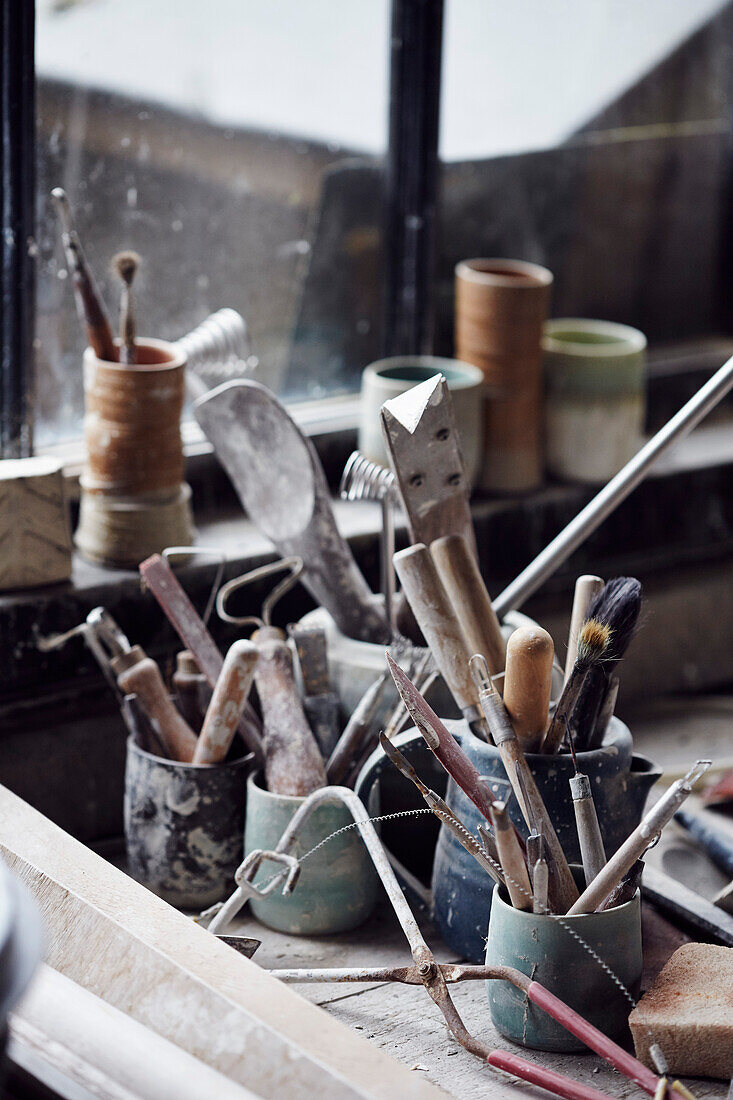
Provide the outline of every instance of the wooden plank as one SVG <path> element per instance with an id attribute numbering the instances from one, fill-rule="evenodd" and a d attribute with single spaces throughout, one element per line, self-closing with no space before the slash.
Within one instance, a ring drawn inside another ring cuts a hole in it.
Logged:
<path id="1" fill-rule="evenodd" d="M 33 894 L 47 929 L 49 965 L 229 1077 L 263 1096 L 285 1095 L 291 1100 L 348 1100 L 352 1098 L 432 1098 L 442 1094 L 270 976 L 257 965 L 238 954 L 58 828 L 8 790 L 0 786 L 0 853 Z"/>

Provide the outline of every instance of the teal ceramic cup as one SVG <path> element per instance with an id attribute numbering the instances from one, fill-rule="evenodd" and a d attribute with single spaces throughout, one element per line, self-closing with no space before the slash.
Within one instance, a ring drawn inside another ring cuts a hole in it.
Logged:
<path id="1" fill-rule="evenodd" d="M 638 995 L 642 973 L 641 911 L 639 891 L 630 902 L 604 912 L 557 917 L 521 911 L 512 907 L 503 888 L 494 888 L 486 953 L 486 965 L 512 966 L 541 984 L 614 1041 L 624 1041 L 628 1035 L 628 1017 L 633 1005 L 624 987 L 635 1001 Z M 524 993 L 506 981 L 490 980 L 486 985 L 492 1022 L 504 1036 L 523 1046 L 541 1050 L 566 1052 L 585 1050 L 585 1046 L 540 1008 L 529 1001 Z M 576 937 L 580 937 L 610 969 L 610 974 Z M 573 868 L 580 886 L 583 872 Z"/>
<path id="2" fill-rule="evenodd" d="M 279 890 L 263 898 L 253 898 L 250 903 L 251 912 L 261 923 L 272 929 L 298 935 L 332 934 L 354 929 L 368 919 L 376 902 L 379 881 L 370 857 L 356 827 L 330 840 L 304 861 L 293 893 L 284 898 Z M 261 774 L 249 776 L 244 841 L 245 856 L 255 849 L 273 851 L 296 812 L 305 800 L 301 797 L 272 794 L 261 786 Z M 299 831 L 297 841 L 291 852 L 298 857 L 303 856 L 327 837 L 353 823 L 353 818 L 346 806 L 340 803 L 318 805 Z M 265 860 L 255 877 L 255 884 L 263 884 L 282 868 L 276 864 Z"/>
<path id="3" fill-rule="evenodd" d="M 545 398 L 545 445 L 547 472 L 560 479 L 595 484 L 609 480 L 642 446 L 645 411 L 645 376 L 646 338 L 640 331 L 625 325 L 600 320 L 567 318 L 546 321 L 543 339 Z"/>

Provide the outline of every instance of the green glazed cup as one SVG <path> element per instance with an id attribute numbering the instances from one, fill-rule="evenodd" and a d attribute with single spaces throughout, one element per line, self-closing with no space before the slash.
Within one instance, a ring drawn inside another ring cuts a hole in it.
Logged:
<path id="1" fill-rule="evenodd" d="M 485 964 L 514 967 L 541 984 L 613 1040 L 622 1042 L 628 1037 L 628 1019 L 633 1003 L 615 979 L 620 981 L 634 1000 L 639 994 L 642 972 L 641 913 L 639 891 L 629 902 L 605 912 L 558 917 L 521 911 L 512 907 L 503 888 L 496 886 L 493 895 Z M 584 1044 L 528 999 L 524 993 L 505 980 L 490 980 L 486 984 L 492 1022 L 504 1036 L 523 1046 L 541 1050 L 567 1052 L 585 1050 Z M 576 934 L 603 960 L 605 967 L 578 941 Z"/>
<path id="2" fill-rule="evenodd" d="M 279 889 L 264 898 L 253 898 L 250 903 L 251 912 L 261 923 L 272 929 L 298 935 L 328 934 L 351 930 L 362 924 L 370 915 L 376 902 L 379 879 L 357 828 L 353 828 L 328 842 L 304 861 L 293 893 L 284 898 Z M 244 840 L 245 855 L 256 849 L 273 850 L 305 798 L 274 794 L 262 789 L 260 773 L 249 776 Z M 334 803 L 318 805 L 299 832 L 292 854 L 302 856 L 335 832 L 354 822 L 346 805 Z M 278 865 L 265 861 L 255 877 L 255 883 L 261 885 L 277 873 Z"/>

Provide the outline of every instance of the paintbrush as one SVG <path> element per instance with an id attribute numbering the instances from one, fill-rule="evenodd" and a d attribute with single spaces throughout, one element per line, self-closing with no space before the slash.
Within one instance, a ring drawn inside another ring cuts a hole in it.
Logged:
<path id="1" fill-rule="evenodd" d="M 586 887 L 590 884 L 606 863 L 605 851 L 588 775 L 579 772 L 572 735 L 569 735 L 569 742 L 575 774 L 569 781 L 572 798 Z"/>
<path id="2" fill-rule="evenodd" d="M 575 738 L 576 749 L 580 751 L 598 746 L 600 740 L 597 729 L 599 713 L 609 687 L 608 674 L 612 671 L 616 674 L 618 664 L 625 654 L 634 636 L 642 606 L 642 586 L 636 578 L 620 577 L 609 581 L 591 602 L 588 609 L 588 617 L 605 623 L 612 631 L 601 667 L 604 676 L 595 674 L 589 677 L 570 722 Z"/>
<path id="3" fill-rule="evenodd" d="M 379 741 L 384 752 L 396 768 L 417 787 L 429 807 L 453 834 L 466 851 L 473 856 L 482 867 L 496 882 L 503 884 L 503 879 L 499 869 L 501 862 L 496 842 L 490 834 L 481 833 L 482 845 L 453 812 L 441 797 L 422 782 L 413 767 L 405 757 L 390 741 L 384 734 L 380 732 Z"/>
<path id="4" fill-rule="evenodd" d="M 578 637 L 578 654 L 571 673 L 558 701 L 554 716 L 542 743 L 541 751 L 548 754 L 557 752 L 567 729 L 569 717 L 580 695 L 584 682 L 591 670 L 602 662 L 609 647 L 611 628 L 605 623 L 595 618 L 589 618 L 584 624 Z"/>
<path id="5" fill-rule="evenodd" d="M 91 269 L 84 254 L 73 220 L 67 195 L 62 188 L 54 188 L 51 193 L 62 228 L 62 240 L 69 272 L 72 278 L 79 315 L 85 325 L 89 344 L 98 359 L 110 362 L 118 362 L 118 354 L 108 316 Z"/>
<path id="6" fill-rule="evenodd" d="M 563 913 L 578 898 L 578 890 L 548 812 L 525 757 L 505 705 L 493 684 L 486 661 L 479 653 L 470 658 L 470 671 L 476 687 L 482 711 L 494 742 L 499 750 L 506 773 L 525 821 L 531 831 L 535 829 L 544 835 L 550 877 L 550 900 L 554 910 Z"/>
<path id="7" fill-rule="evenodd" d="M 128 250 L 117 253 L 113 258 L 112 263 L 113 269 L 121 280 L 120 321 L 120 342 L 119 361 L 127 365 L 134 365 L 136 361 L 136 350 L 135 343 L 136 327 L 133 308 L 131 288 L 140 263 L 140 256 L 133 251 Z"/>
<path id="8" fill-rule="evenodd" d="M 478 809 L 484 818 L 490 822 L 490 806 L 496 800 L 491 790 L 440 719 L 420 694 L 404 672 L 387 652 L 386 657 L 393 680 L 416 726 L 431 750 L 451 777 Z M 524 851 L 524 842 L 520 839 L 520 846 Z"/>

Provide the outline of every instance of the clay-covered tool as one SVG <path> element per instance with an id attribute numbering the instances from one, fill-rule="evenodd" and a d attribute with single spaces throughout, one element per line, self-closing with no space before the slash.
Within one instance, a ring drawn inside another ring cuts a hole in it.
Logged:
<path id="1" fill-rule="evenodd" d="M 522 749 L 525 753 L 538 751 L 548 724 L 554 653 L 554 644 L 548 632 L 541 627 L 535 625 L 519 628 L 512 633 L 507 644 L 506 659 L 506 673 L 504 679 L 504 703 Z"/>
<path id="2" fill-rule="evenodd" d="M 209 704 L 193 758 L 193 764 L 219 764 L 226 758 L 250 691 L 258 657 L 257 647 L 250 641 L 240 640 L 233 643 L 226 656 Z"/>
<path id="3" fill-rule="evenodd" d="M 283 795 L 304 796 L 327 784 L 324 763 L 302 707 L 294 678 L 291 652 L 280 631 L 276 627 L 264 626 L 253 633 L 252 640 L 259 650 L 259 659 L 255 671 L 255 682 L 263 715 L 266 785 L 270 792 Z"/>
<path id="4" fill-rule="evenodd" d="M 147 559 L 138 568 L 146 585 L 151 591 L 184 645 L 191 654 L 213 690 L 225 661 L 209 631 L 177 579 L 166 559 L 156 554 Z M 244 718 L 240 721 L 239 730 L 244 742 L 260 761 L 264 758 L 259 733 L 259 721 L 253 709 L 247 703 Z"/>
<path id="5" fill-rule="evenodd" d="M 340 734 L 339 715 L 339 697 L 331 688 L 328 664 L 326 635 L 324 629 L 294 624 L 289 627 L 289 633 L 297 651 L 303 695 L 303 707 L 324 759 L 328 759 L 335 746 Z"/>
<path id="6" fill-rule="evenodd" d="M 478 694 L 469 671 L 470 650 L 454 607 L 441 580 L 430 552 L 424 544 L 417 544 L 395 554 L 394 563 L 406 597 L 433 654 L 436 664 L 457 704 L 473 731 L 484 740 L 488 738 L 479 705 Z"/>
<path id="7" fill-rule="evenodd" d="M 194 414 L 229 476 L 249 517 L 272 542 L 283 556 L 299 556 L 305 564 L 303 583 L 317 602 L 329 611 L 338 627 L 346 636 L 368 642 L 388 643 L 392 633 L 384 612 L 377 604 L 346 543 L 336 528 L 328 485 L 315 450 L 271 391 L 252 380 L 235 380 L 219 386 L 194 403 Z"/>
<path id="8" fill-rule="evenodd" d="M 440 577 L 457 614 L 471 654 L 479 653 L 484 655 L 493 676 L 504 673 L 507 647 L 502 634 L 499 621 L 493 609 L 490 598 L 469 543 L 463 535 L 454 534 L 445 536 L 433 542 L 429 548 Z"/>
<path id="9" fill-rule="evenodd" d="M 476 556 L 476 545 L 469 505 L 470 489 L 458 440 L 450 393 L 445 378 L 438 374 L 395 398 L 385 402 L 381 411 L 382 430 L 391 467 L 396 477 L 404 505 L 413 542 L 428 545 L 445 534 L 459 534 L 464 536 L 472 553 Z"/>
<path id="10" fill-rule="evenodd" d="M 111 659 L 110 665 L 117 678 L 118 685 L 125 695 L 136 694 L 155 731 L 158 735 L 170 759 L 188 763 L 192 761 L 196 747 L 196 736 L 170 700 L 157 664 L 147 656 L 140 646 L 135 645 L 125 652 Z"/>

